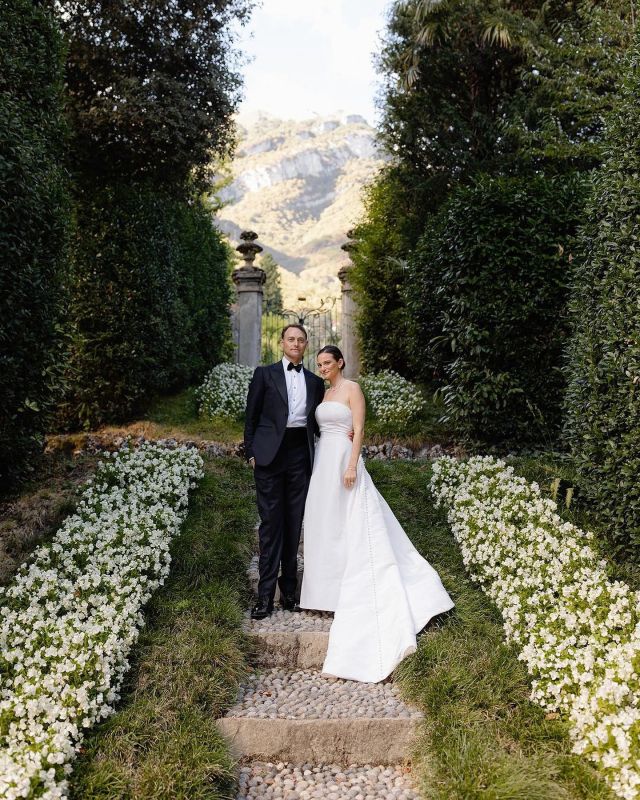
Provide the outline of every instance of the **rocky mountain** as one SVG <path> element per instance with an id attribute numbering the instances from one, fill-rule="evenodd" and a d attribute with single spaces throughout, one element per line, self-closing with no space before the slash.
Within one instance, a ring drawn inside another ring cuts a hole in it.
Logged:
<path id="1" fill-rule="evenodd" d="M 217 223 L 236 245 L 241 230 L 252 229 L 259 234 L 258 242 L 280 263 L 285 307 L 298 305 L 298 296 L 306 297 L 305 306 L 339 293 L 338 270 L 346 259 L 339 246 L 346 241 L 346 232 L 362 214 L 362 188 L 383 164 L 374 144 L 374 131 L 360 115 L 338 115 L 328 118 L 320 117 L 305 121 L 281 120 L 262 113 L 239 118 L 240 142 L 232 167 L 232 182 L 220 194 L 226 204 L 218 214 Z"/>

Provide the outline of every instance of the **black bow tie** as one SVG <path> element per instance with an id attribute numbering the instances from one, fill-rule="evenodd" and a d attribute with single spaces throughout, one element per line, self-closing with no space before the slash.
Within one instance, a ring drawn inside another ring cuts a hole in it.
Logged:
<path id="1" fill-rule="evenodd" d="M 297 371 L 295 372 L 300 372 L 302 368 L 302 364 L 301 363 L 296 365 L 291 362 L 289 362 L 287 368 L 288 371 L 293 370 Z"/>

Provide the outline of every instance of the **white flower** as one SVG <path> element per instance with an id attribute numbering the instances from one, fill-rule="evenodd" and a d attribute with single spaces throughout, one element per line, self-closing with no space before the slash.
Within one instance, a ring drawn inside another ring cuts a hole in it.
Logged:
<path id="1" fill-rule="evenodd" d="M 207 375 L 203 383 L 196 392 L 200 415 L 207 417 L 225 416 L 235 418 L 241 418 L 244 413 L 249 385 L 253 372 L 251 368 L 246 366 L 227 363 L 216 365 Z"/>
<path id="2" fill-rule="evenodd" d="M 630 800 L 640 797 L 640 595 L 625 584 L 607 579 L 607 565 L 590 543 L 594 537 L 559 518 L 555 502 L 541 497 L 539 487 L 513 474 L 513 469 L 490 457 L 476 457 L 463 462 L 445 456 L 434 463 L 431 486 L 437 505 L 445 506 L 466 566 L 502 612 L 506 639 L 520 647 L 520 657 L 533 677 L 531 699 L 550 711 L 559 710 L 570 716 L 575 751 L 597 761 L 614 793 Z"/>
<path id="3" fill-rule="evenodd" d="M 409 421 L 422 411 L 426 404 L 419 388 L 392 370 L 386 370 L 378 373 L 373 373 L 360 378 L 360 384 L 372 412 L 381 421 L 385 423 L 396 423 Z"/>
<path id="4" fill-rule="evenodd" d="M 148 444 L 133 452 L 126 449 L 106 458 L 86 485 L 75 515 L 67 518 L 49 546 L 38 548 L 10 586 L 0 588 L 0 672 L 3 678 L 0 687 L 0 798 L 61 798 L 67 796 L 67 776 L 85 730 L 112 712 L 128 665 L 127 656 L 143 623 L 142 606 L 163 582 L 169 570 L 169 545 L 185 517 L 189 488 L 202 474 L 202 460 L 195 449 L 180 448 L 171 450 Z"/>

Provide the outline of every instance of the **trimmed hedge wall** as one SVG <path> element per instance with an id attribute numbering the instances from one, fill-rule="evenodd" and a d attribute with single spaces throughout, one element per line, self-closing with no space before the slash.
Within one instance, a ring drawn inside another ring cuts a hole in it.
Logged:
<path id="1" fill-rule="evenodd" d="M 584 263 L 575 275 L 575 287 L 571 303 L 573 332 L 569 353 L 569 382 L 566 402 L 567 418 L 565 433 L 582 479 L 582 488 L 605 522 L 612 544 L 625 554 L 640 555 L 640 341 L 640 140 L 637 135 L 640 130 L 640 32 L 639 28 L 615 115 L 610 121 L 607 158 L 597 177 L 581 239 L 585 255 Z"/>
<path id="2" fill-rule="evenodd" d="M 410 279 L 405 285 L 405 299 L 413 337 L 415 371 L 424 379 L 441 378 L 446 419 L 463 439 L 477 446 L 507 446 L 544 443 L 560 429 L 564 382 L 562 359 L 568 331 L 566 309 L 572 244 L 585 202 L 585 184 L 575 179 L 481 177 L 470 186 L 458 189 L 427 228 L 409 265 Z"/>
<path id="3" fill-rule="evenodd" d="M 225 357 L 230 339 L 228 308 L 230 300 L 230 253 L 202 202 L 164 196 L 151 186 L 124 184 L 100 188 L 92 192 L 85 188 L 77 206 L 77 231 L 70 272 L 68 317 L 71 331 L 66 397 L 60 411 L 60 423 L 65 427 L 90 426 L 125 419 L 138 412 L 155 393 L 167 392 L 201 379 L 207 369 Z"/>
<path id="4" fill-rule="evenodd" d="M 0 8 L 0 486 L 6 489 L 26 474 L 34 456 L 40 451 L 52 401 L 57 357 L 57 326 L 60 299 L 59 272 L 65 243 L 68 208 L 64 173 L 61 167 L 64 140 L 61 113 L 62 41 L 56 26 L 45 8 L 28 0 L 6 0 Z"/>
<path id="5" fill-rule="evenodd" d="M 405 254 L 412 249 L 421 234 L 423 226 L 424 200 L 415 181 L 398 167 L 388 165 L 380 171 L 375 181 L 370 184 L 365 191 L 366 216 L 353 230 L 355 248 L 350 253 L 354 267 L 350 275 L 358 306 L 357 326 L 363 367 L 368 373 L 391 369 L 405 375 L 410 373 L 409 363 L 412 346 L 407 336 L 406 310 L 401 291 L 406 275 Z"/>

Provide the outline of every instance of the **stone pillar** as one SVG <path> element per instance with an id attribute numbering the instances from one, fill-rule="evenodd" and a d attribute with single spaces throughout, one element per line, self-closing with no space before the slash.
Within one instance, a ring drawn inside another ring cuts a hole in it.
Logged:
<path id="1" fill-rule="evenodd" d="M 261 268 L 254 266 L 255 255 L 264 249 L 255 242 L 257 234 L 251 231 L 244 231 L 240 236 L 242 242 L 236 249 L 243 256 L 244 264 L 233 272 L 232 278 L 237 290 L 237 300 L 234 317 L 234 327 L 237 337 L 237 363 L 255 368 L 260 362 L 261 358 L 263 286 L 266 280 L 266 274 Z"/>
<path id="2" fill-rule="evenodd" d="M 355 326 L 356 307 L 349 278 L 349 273 L 353 265 L 350 263 L 343 266 L 338 273 L 341 284 L 341 340 L 340 347 L 343 353 L 346 365 L 344 376 L 349 379 L 356 380 L 360 373 L 360 358 Z"/>

